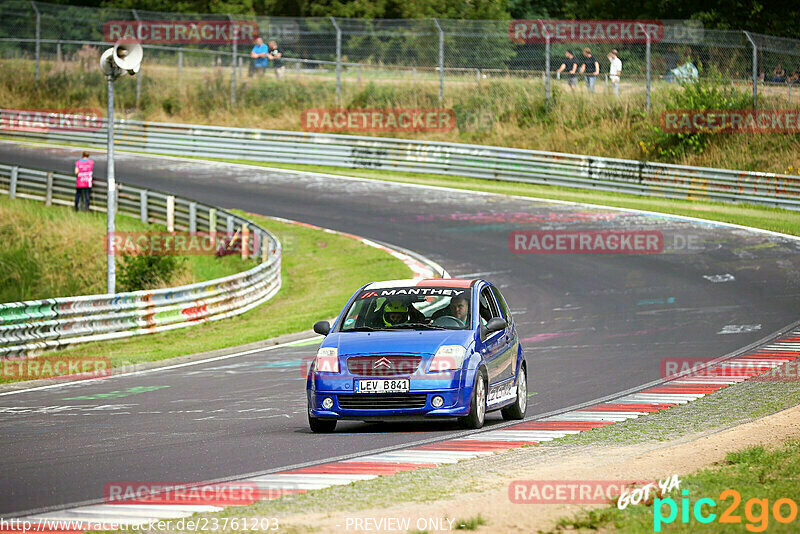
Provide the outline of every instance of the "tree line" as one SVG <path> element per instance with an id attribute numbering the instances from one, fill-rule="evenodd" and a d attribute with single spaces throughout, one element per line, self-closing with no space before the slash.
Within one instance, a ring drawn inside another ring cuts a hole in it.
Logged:
<path id="1" fill-rule="evenodd" d="M 534 18 L 563 19 L 691 19 L 701 21 L 707 29 L 744 29 L 759 33 L 794 38 L 800 37 L 800 3 L 795 0 L 773 0 L 769 2 L 754 0 L 49 0 L 61 4 L 186 13 L 226 13 L 262 16 L 374 18 L 392 19 L 439 18 L 483 20 L 529 19 Z"/>

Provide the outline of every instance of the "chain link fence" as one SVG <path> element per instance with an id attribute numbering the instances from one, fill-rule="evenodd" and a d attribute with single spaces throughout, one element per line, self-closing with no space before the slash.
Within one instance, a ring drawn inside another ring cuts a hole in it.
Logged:
<path id="1" fill-rule="evenodd" d="M 694 21 L 660 21 L 664 34 L 648 42 L 581 42 L 544 39 L 540 42 L 514 42 L 512 21 L 486 21 L 433 19 L 385 20 L 322 18 L 252 17 L 235 15 L 175 13 L 68 6 L 18 0 L 5 0 L 0 6 L 0 58 L 35 60 L 37 81 L 43 73 L 43 62 L 55 70 L 67 63 L 82 65 L 84 69 L 95 69 L 100 53 L 108 45 L 107 24 L 115 20 L 144 25 L 161 21 L 244 21 L 254 24 L 266 41 L 275 40 L 282 52 L 285 78 L 318 80 L 341 106 L 347 104 L 366 82 L 379 86 L 407 84 L 426 89 L 441 102 L 452 92 L 479 90 L 494 92 L 496 98 L 513 102 L 522 95 L 550 98 L 554 86 L 569 92 L 568 76 L 556 73 L 569 49 L 580 63 L 583 48 L 590 47 L 601 68 L 594 92 L 614 95 L 614 84 L 609 72 L 608 52 L 616 48 L 623 65 L 618 93 L 641 98 L 642 105 L 649 107 L 651 93 L 680 80 L 716 75 L 753 91 L 754 107 L 760 92 L 783 95 L 792 106 L 800 79 L 800 40 L 773 37 L 741 31 L 705 29 Z M 163 38 L 164 43 L 145 42 L 146 55 L 141 75 L 137 77 L 137 108 L 142 77 L 167 72 L 180 80 L 194 69 L 213 70 L 226 81 L 212 88 L 227 93 L 232 107 L 243 81 L 275 68 L 256 69 L 250 56 L 252 39 L 231 40 L 222 44 L 174 44 Z M 582 76 L 574 91 L 588 92 Z"/>

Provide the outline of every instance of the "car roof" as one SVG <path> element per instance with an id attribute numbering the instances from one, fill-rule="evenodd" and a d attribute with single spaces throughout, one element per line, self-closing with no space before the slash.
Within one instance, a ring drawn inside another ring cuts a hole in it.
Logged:
<path id="1" fill-rule="evenodd" d="M 393 280 L 368 283 L 363 289 L 365 290 L 374 289 L 385 289 L 399 287 L 446 287 L 469 288 L 477 279 L 441 278 L 432 278 L 428 279 L 409 279 Z"/>

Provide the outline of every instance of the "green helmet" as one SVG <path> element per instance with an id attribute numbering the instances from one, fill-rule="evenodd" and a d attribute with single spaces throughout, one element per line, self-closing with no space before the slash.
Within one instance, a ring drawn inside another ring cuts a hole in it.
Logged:
<path id="1" fill-rule="evenodd" d="M 391 301 L 386 304 L 384 308 L 383 319 L 385 326 L 390 327 L 394 325 L 404 323 L 408 321 L 408 307 L 406 303 L 399 301 Z M 390 320 L 389 314 L 403 314 L 402 320 L 394 321 Z"/>

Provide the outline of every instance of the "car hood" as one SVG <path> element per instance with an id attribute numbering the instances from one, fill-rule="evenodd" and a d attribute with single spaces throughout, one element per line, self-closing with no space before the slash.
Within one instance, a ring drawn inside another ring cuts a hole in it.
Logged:
<path id="1" fill-rule="evenodd" d="M 323 343 L 322 347 L 337 347 L 340 356 L 345 356 L 363 354 L 433 354 L 442 345 L 455 345 L 468 346 L 472 339 L 472 330 L 467 330 L 430 331 L 351 332 L 340 332 L 329 334 Z"/>

